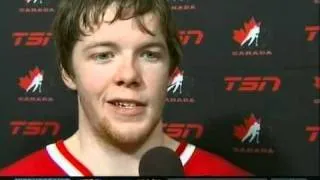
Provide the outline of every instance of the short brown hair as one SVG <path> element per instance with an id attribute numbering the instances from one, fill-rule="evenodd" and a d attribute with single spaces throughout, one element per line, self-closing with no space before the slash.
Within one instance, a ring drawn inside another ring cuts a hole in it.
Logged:
<path id="1" fill-rule="evenodd" d="M 178 66 L 181 60 L 182 56 L 181 44 L 180 42 L 176 25 L 173 19 L 171 10 L 167 0 L 60 0 L 55 18 L 54 19 L 52 29 L 53 37 L 57 50 L 57 59 L 60 70 L 65 70 L 66 73 L 74 78 L 74 74 L 72 66 L 72 52 L 75 44 L 80 38 L 82 36 L 86 35 L 80 26 L 82 25 L 86 28 L 90 28 L 101 23 L 101 17 L 103 17 L 106 9 L 113 3 L 117 3 L 117 11 L 114 18 L 110 23 L 112 23 L 117 20 L 121 20 L 133 18 L 136 18 L 139 26 L 141 30 L 150 34 L 153 35 L 143 24 L 141 17 L 145 14 L 151 12 L 157 14 L 160 19 L 161 30 L 165 38 L 168 47 L 170 58 L 170 74 Z M 125 9 L 129 8 L 133 9 L 133 13 L 131 13 L 129 18 L 125 13 Z"/>

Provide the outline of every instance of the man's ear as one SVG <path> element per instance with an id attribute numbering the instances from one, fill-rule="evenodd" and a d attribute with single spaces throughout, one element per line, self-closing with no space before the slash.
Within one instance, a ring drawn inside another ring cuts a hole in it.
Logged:
<path id="1" fill-rule="evenodd" d="M 76 90 L 77 88 L 73 78 L 71 77 L 70 76 L 64 69 L 65 68 L 60 68 L 62 69 L 61 72 L 62 79 L 65 85 L 69 88 L 73 90 Z"/>

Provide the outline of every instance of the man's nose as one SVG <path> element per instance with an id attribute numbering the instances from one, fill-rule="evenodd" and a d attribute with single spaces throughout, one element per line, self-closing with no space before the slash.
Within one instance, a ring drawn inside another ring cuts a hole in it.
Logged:
<path id="1" fill-rule="evenodd" d="M 119 86 L 124 86 L 130 88 L 135 88 L 140 86 L 142 82 L 140 68 L 137 63 L 136 63 L 133 61 L 124 61 L 119 65 L 117 70 L 114 76 L 114 82 Z"/>

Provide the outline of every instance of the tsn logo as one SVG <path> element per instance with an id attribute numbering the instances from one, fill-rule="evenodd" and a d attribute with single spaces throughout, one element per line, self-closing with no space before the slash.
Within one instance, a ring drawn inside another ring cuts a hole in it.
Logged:
<path id="1" fill-rule="evenodd" d="M 42 136 L 48 134 L 54 136 L 58 135 L 58 132 L 59 134 L 61 128 L 60 123 L 59 123 L 55 121 L 29 121 L 31 122 L 23 121 L 13 121 L 9 123 L 12 128 L 11 133 L 14 136 Z"/>
<path id="2" fill-rule="evenodd" d="M 318 25 L 316 26 L 307 26 L 306 25 L 305 30 L 307 33 L 307 41 L 314 41 L 316 36 L 319 32 L 320 30 L 320 26 Z"/>
<path id="3" fill-rule="evenodd" d="M 12 36 L 14 40 L 14 46 L 18 46 L 41 47 L 47 46 L 51 38 L 52 34 L 53 33 L 45 32 L 14 32 L 12 35 Z"/>
<path id="4" fill-rule="evenodd" d="M 188 45 L 186 44 L 192 43 L 196 45 L 200 45 L 203 41 L 204 37 L 204 32 L 200 30 L 180 30 L 179 33 L 179 37 L 182 44 L 183 45 Z"/>
<path id="5" fill-rule="evenodd" d="M 267 84 L 273 85 L 272 86 L 272 92 L 277 92 L 280 88 L 281 84 L 281 80 L 279 77 L 275 76 L 247 76 L 243 77 L 239 76 L 229 76 L 224 78 L 224 79 L 227 84 L 227 85 L 225 89 L 227 91 L 249 92 L 261 92 L 266 90 L 266 88 Z"/>
<path id="6" fill-rule="evenodd" d="M 202 137 L 203 133 L 204 130 L 203 125 L 196 123 L 164 123 L 163 126 L 164 132 L 171 137 L 177 139 L 187 139 L 187 138 L 192 136 L 196 139 L 198 139 Z"/>
<path id="7" fill-rule="evenodd" d="M 320 126 L 307 126 L 305 129 L 306 131 L 310 133 L 310 135 L 308 139 L 308 142 L 312 143 L 316 141 L 318 139 L 319 139 Z"/>

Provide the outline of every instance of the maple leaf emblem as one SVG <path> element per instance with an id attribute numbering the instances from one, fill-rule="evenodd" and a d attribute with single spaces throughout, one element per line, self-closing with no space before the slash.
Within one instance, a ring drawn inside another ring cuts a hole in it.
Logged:
<path id="1" fill-rule="evenodd" d="M 261 119 L 256 119 L 255 115 L 253 114 L 251 114 L 249 118 L 244 120 L 244 124 L 238 125 L 239 126 L 234 126 L 234 135 L 237 139 L 242 140 L 247 134 L 251 126 L 252 126 L 256 123 L 260 124 Z"/>
<path id="2" fill-rule="evenodd" d="M 43 72 L 37 67 L 32 70 L 29 71 L 28 74 L 23 77 L 20 77 L 19 80 L 19 84 L 18 82 L 19 87 L 20 87 L 27 92 L 32 88 L 33 88 L 33 91 L 31 92 L 35 92 L 38 88 L 40 93 L 41 91 L 41 85 L 43 78 Z"/>
<path id="3" fill-rule="evenodd" d="M 246 43 L 248 42 L 248 46 L 250 46 L 255 40 L 256 42 L 256 46 L 258 46 L 258 37 L 260 32 L 260 28 L 261 22 L 259 22 L 257 23 L 254 18 L 253 16 L 249 21 L 244 23 L 244 27 L 238 30 L 234 30 L 233 35 L 233 40 L 242 46 Z"/>

